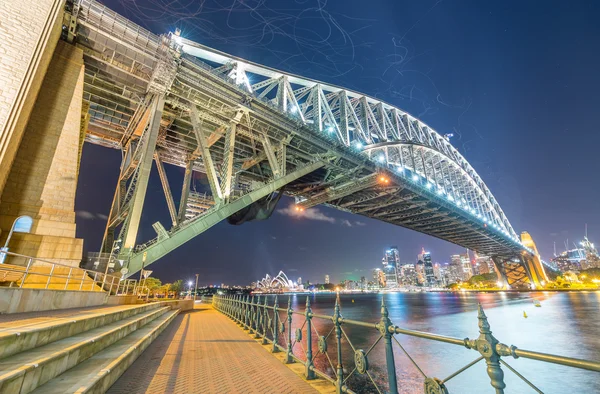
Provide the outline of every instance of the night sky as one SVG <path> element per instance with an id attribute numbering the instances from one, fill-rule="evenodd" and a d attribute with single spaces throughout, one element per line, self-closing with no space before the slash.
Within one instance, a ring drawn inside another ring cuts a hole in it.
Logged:
<path id="1" fill-rule="evenodd" d="M 361 91 L 395 105 L 422 119 L 441 133 L 455 133 L 451 142 L 471 163 L 497 199 L 517 232 L 529 231 L 545 260 L 551 258 L 554 241 L 559 251 L 581 239 L 587 222 L 591 241 L 600 241 L 600 175 L 598 116 L 600 109 L 600 1 L 419 1 L 377 0 L 316 1 L 246 0 L 170 2 L 155 0 L 106 0 L 106 5 L 158 34 L 181 28 L 184 37 L 262 64 Z M 431 251 L 433 262 L 448 262 L 450 254 L 464 251 L 460 247 L 406 229 L 322 207 L 314 208 L 308 218 L 298 219 L 284 214 L 292 200 L 284 198 L 270 220 L 233 226 L 223 222 L 152 265 L 154 275 L 166 281 L 191 278 L 200 272 L 200 284 L 246 284 L 283 269 L 291 278 L 323 282 L 323 274 L 330 274 L 333 281 L 370 275 L 371 268 L 379 267 L 383 251 L 391 245 L 398 245 L 402 262 L 414 262 L 422 246 Z M 120 152 L 85 143 L 76 204 L 78 237 L 84 238 L 86 251 L 98 251 L 119 170 Z M 168 228 L 171 222 L 155 167 L 148 190 L 138 243 L 156 237 L 150 225 L 159 219 Z M 169 166 L 167 172 L 176 203 L 179 199 L 183 169 Z M 194 183 L 198 189 L 206 189 L 205 175 L 196 173 Z"/>

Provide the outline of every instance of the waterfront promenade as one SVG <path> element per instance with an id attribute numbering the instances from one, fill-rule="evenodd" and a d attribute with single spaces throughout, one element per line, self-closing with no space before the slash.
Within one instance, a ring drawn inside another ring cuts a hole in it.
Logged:
<path id="1" fill-rule="evenodd" d="M 112 394 L 158 393 L 303 393 L 334 392 L 334 388 L 327 382 L 319 381 L 309 384 L 259 343 L 223 314 L 213 309 L 210 305 L 198 304 L 193 311 L 178 315 L 170 325 L 115 383 L 108 392 Z M 313 388 L 320 385 L 326 390 Z M 303 371 L 301 363 L 296 365 Z"/>

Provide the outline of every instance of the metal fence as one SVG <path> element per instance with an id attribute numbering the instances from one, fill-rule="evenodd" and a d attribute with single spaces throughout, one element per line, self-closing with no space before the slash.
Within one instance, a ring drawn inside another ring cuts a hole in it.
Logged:
<path id="1" fill-rule="evenodd" d="M 112 295 L 136 294 L 137 286 L 137 281 L 132 279 L 123 279 L 119 276 L 111 275 L 102 272 L 80 268 L 10 252 L 0 252 L 0 255 L 4 255 L 23 262 L 23 265 L 11 264 L 0 264 L 0 281 L 9 287 L 53 289 L 58 290 L 93 291 L 105 291 Z"/>
<path id="2" fill-rule="evenodd" d="M 272 344 L 271 352 L 286 351 L 286 363 L 301 362 L 304 366 L 304 375 L 307 380 L 315 379 L 317 375 L 331 382 L 335 387 L 337 393 L 374 392 L 398 393 L 397 371 L 394 350 L 395 345 L 404 354 L 422 377 L 424 392 L 428 394 L 445 394 L 449 393 L 446 383 L 466 370 L 483 361 L 492 387 L 497 394 L 503 394 L 506 386 L 502 365 L 527 384 L 535 393 L 543 392 L 504 360 L 521 358 L 562 365 L 585 370 L 600 372 L 600 362 L 584 360 L 525 350 L 501 343 L 493 336 L 482 306 L 478 304 L 478 316 L 479 336 L 474 339 L 463 339 L 401 328 L 394 325 L 389 318 L 387 307 L 382 299 L 381 317 L 378 322 L 372 323 L 347 319 L 341 316 L 339 298 L 337 296 L 333 316 L 312 313 L 309 296 L 304 311 L 296 311 L 291 308 L 291 297 L 288 298 L 288 308 L 279 308 L 278 296 L 274 296 L 274 304 L 269 306 L 268 297 L 232 296 L 213 296 L 212 303 L 215 308 L 232 319 L 265 345 Z M 459 368 L 444 379 L 428 376 L 407 351 L 398 338 L 400 334 L 460 346 L 474 351 L 479 355 L 475 360 Z M 376 341 L 366 350 L 356 348 L 345 330 L 346 326 L 355 326 L 374 330 L 378 333 Z M 368 357 L 381 341 L 385 354 L 385 367 L 381 377 L 375 378 Z M 326 335 L 320 335 L 313 323 L 313 319 L 322 319 L 333 325 Z M 364 389 L 364 385 L 353 387 L 348 384 L 351 376 L 363 375 L 365 383 L 374 385 L 372 390 Z M 354 366 L 346 369 L 342 358 L 343 341 L 346 349 L 353 352 Z M 315 357 L 321 354 L 328 360 L 329 372 L 315 367 Z M 335 339 L 335 365 L 328 353 L 328 341 L 331 337 Z M 301 326 L 292 332 L 292 322 Z"/>

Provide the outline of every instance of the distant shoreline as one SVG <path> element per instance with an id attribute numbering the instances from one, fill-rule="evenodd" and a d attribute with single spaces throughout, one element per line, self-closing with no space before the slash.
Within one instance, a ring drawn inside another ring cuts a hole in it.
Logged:
<path id="1" fill-rule="evenodd" d="M 349 294 L 353 295 L 368 294 L 384 294 L 407 293 L 458 293 L 456 294 L 465 293 L 528 293 L 551 292 L 600 292 L 600 289 L 536 289 L 538 290 L 514 289 L 504 290 L 498 289 L 482 290 L 470 289 L 454 290 L 432 289 L 430 290 L 408 291 L 389 291 L 385 290 L 381 291 L 340 291 L 339 294 Z M 333 291 L 305 291 L 303 292 L 271 292 L 251 293 L 254 295 L 298 295 L 321 294 L 336 294 L 339 292 Z"/>

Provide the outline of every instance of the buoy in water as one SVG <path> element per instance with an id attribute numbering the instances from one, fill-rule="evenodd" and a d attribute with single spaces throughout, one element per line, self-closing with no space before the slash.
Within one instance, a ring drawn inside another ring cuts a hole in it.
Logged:
<path id="1" fill-rule="evenodd" d="M 525 311 L 523 311 L 523 316 L 524 318 L 528 318 L 528 317 Z"/>

